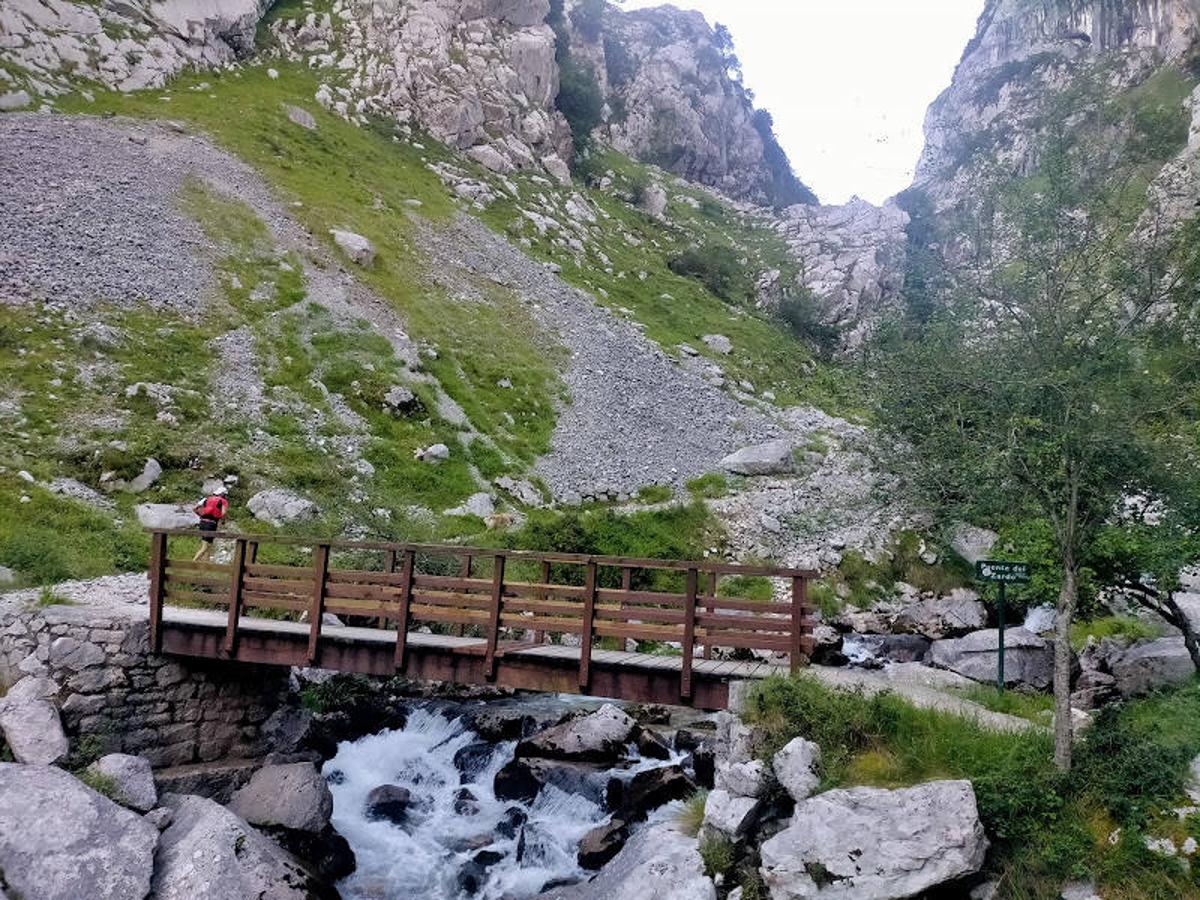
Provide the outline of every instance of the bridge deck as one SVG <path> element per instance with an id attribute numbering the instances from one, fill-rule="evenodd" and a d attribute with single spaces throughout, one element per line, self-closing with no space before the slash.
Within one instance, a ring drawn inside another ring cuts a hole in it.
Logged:
<path id="1" fill-rule="evenodd" d="M 155 650 L 171 654 L 248 663 L 321 667 L 346 672 L 594 695 L 646 702 L 683 703 L 716 710 L 727 705 L 729 681 L 761 678 L 802 665 L 811 646 L 811 620 L 806 600 L 807 571 L 764 566 L 600 557 L 441 546 L 337 542 L 265 535 L 220 535 L 235 544 L 231 562 L 217 564 L 169 557 L 168 538 L 197 538 L 198 532 L 153 532 L 150 589 L 151 636 Z M 790 580 L 789 600 L 783 602 L 728 595 L 745 591 L 755 577 Z M 604 640 L 623 646 L 630 642 L 657 652 L 627 652 L 604 648 Z M 259 556 L 260 544 L 273 551 L 269 563 Z"/>

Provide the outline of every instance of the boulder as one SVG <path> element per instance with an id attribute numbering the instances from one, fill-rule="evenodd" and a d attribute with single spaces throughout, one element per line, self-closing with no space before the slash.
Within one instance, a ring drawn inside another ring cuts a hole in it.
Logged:
<path id="1" fill-rule="evenodd" d="M 142 493 L 158 481 L 163 473 L 163 469 L 160 463 L 154 458 L 148 458 L 145 462 L 142 472 L 123 486 L 132 493 Z"/>
<path id="2" fill-rule="evenodd" d="M 716 900 L 717 894 L 713 883 L 704 873 L 704 865 L 698 852 L 696 840 L 680 833 L 672 823 L 662 822 L 646 827 L 632 836 L 621 851 L 591 880 L 583 883 L 548 888 L 538 900 L 662 900 Z"/>
<path id="3" fill-rule="evenodd" d="M 311 900 L 335 896 L 331 890 L 319 882 L 285 851 L 228 809 L 210 800 L 196 796 L 168 794 L 163 797 L 163 805 L 172 811 L 171 823 L 159 838 L 152 885 L 156 900 L 230 900 L 234 898 L 260 898 L 272 900 Z"/>
<path id="4" fill-rule="evenodd" d="M 761 797 L 766 787 L 767 771 L 765 764 L 760 760 L 753 760 L 746 762 L 724 762 L 716 766 L 715 775 L 715 787 L 725 791 L 734 796 L 756 798 Z"/>
<path id="5" fill-rule="evenodd" d="M 479 741 L 467 745 L 459 749 L 453 757 L 453 762 L 460 775 L 462 783 L 472 783 L 485 770 L 491 761 L 496 748 L 494 744 L 484 741 Z"/>
<path id="6" fill-rule="evenodd" d="M 264 744 L 277 754 L 294 754 L 311 748 L 316 735 L 316 726 L 314 714 L 304 707 L 288 705 L 281 707 L 271 714 L 261 727 L 261 732 Z"/>
<path id="7" fill-rule="evenodd" d="M 986 558 L 999 538 L 998 533 L 965 523 L 957 523 L 954 527 L 951 537 L 951 547 L 960 556 L 968 562 L 972 564 Z"/>
<path id="8" fill-rule="evenodd" d="M 994 682 L 997 677 L 998 655 L 998 629 L 984 629 L 959 638 L 935 641 L 931 646 L 929 662 L 935 666 L 947 669 L 980 682 Z M 1053 678 L 1053 648 L 1049 642 L 1020 628 L 1010 628 L 1005 631 L 1006 654 L 1005 684 L 1023 684 L 1039 690 L 1049 688 Z"/>
<path id="9" fill-rule="evenodd" d="M 1158 688 L 1187 681 L 1195 677 L 1196 671 L 1182 637 L 1166 637 L 1132 645 L 1109 664 L 1120 695 L 1126 698 L 1137 696 Z"/>
<path id="10" fill-rule="evenodd" d="M 143 527 L 151 529 L 195 529 L 199 523 L 198 517 L 189 506 L 182 504 L 171 504 L 145 503 L 135 506 L 135 514 L 139 522 Z"/>
<path id="11" fill-rule="evenodd" d="M 696 790 L 696 784 L 677 764 L 639 772 L 626 782 L 615 778 L 610 782 L 607 794 L 610 807 L 616 810 L 614 816 L 631 823 L 645 820 L 652 811 L 669 802 L 691 796 Z"/>
<path id="12" fill-rule="evenodd" d="M 141 812 L 147 812 L 157 805 L 157 792 L 150 763 L 144 757 L 116 753 L 103 756 L 89 767 L 88 771 L 110 780 L 113 787 L 112 799 L 125 806 Z"/>
<path id="13" fill-rule="evenodd" d="M 17 90 L 0 94 L 0 112 L 6 112 L 23 109 L 31 105 L 33 101 L 31 95 L 24 90 Z"/>
<path id="14" fill-rule="evenodd" d="M 599 805 L 606 803 L 607 786 L 610 780 L 609 771 L 605 764 L 531 758 L 527 759 L 518 758 L 511 761 L 499 770 L 493 780 L 493 792 L 498 799 L 531 802 L 545 786 L 552 785 L 569 794 L 578 794 Z"/>
<path id="15" fill-rule="evenodd" d="M 820 783 L 821 750 L 819 746 L 813 742 L 798 737 L 793 739 L 773 756 L 772 765 L 776 779 L 797 804 L 808 798 Z"/>
<path id="16" fill-rule="evenodd" d="M 756 798 L 735 796 L 718 787 L 709 792 L 706 800 L 703 821 L 703 828 L 714 830 L 731 839 L 741 838 L 755 824 L 762 809 L 762 801 Z"/>
<path id="17" fill-rule="evenodd" d="M 639 728 L 636 737 L 636 744 L 639 754 L 647 758 L 665 760 L 671 757 L 671 749 L 666 740 L 654 731 L 644 728 Z"/>
<path id="18" fill-rule="evenodd" d="M 577 859 L 580 866 L 586 869 L 598 869 L 610 861 L 623 847 L 629 835 L 629 824 L 620 818 L 614 817 L 609 821 L 597 826 L 584 835 L 579 844 Z"/>
<path id="19" fill-rule="evenodd" d="M 365 806 L 365 815 L 370 820 L 384 820 L 397 825 L 403 824 L 407 818 L 407 811 L 412 799 L 410 791 L 403 787 L 391 783 L 374 787 L 367 795 Z"/>
<path id="20" fill-rule="evenodd" d="M 767 740 L 767 735 L 762 729 L 745 724 L 739 717 L 724 711 L 718 715 L 715 745 L 716 759 L 722 763 L 746 763 L 756 758 Z"/>
<path id="21" fill-rule="evenodd" d="M 470 515 L 485 519 L 495 514 L 495 507 L 491 495 L 486 492 L 478 492 L 473 494 L 461 505 L 455 508 L 446 510 L 445 514 L 451 516 L 465 516 Z"/>
<path id="22" fill-rule="evenodd" d="M 611 763 L 622 757 L 637 727 L 635 720 L 613 704 L 606 704 L 597 711 L 568 721 L 540 732 L 519 743 L 516 750 L 517 757 L 537 757 L 547 759 Z"/>
<path id="23" fill-rule="evenodd" d="M 16 581 L 16 574 L 12 569 L 4 566 L 0 566 L 0 587 L 5 587 L 14 584 Z"/>
<path id="24" fill-rule="evenodd" d="M 9 895 L 27 900 L 80 900 L 94 897 L 109 900 L 141 900 L 149 894 L 158 830 L 139 815 L 126 810 L 62 770 L 48 766 L 0 763 L 0 872 Z"/>
<path id="25" fill-rule="evenodd" d="M 571 174 L 568 166 L 561 158 L 556 155 L 552 154 L 542 158 L 541 162 L 546 171 L 554 177 L 560 184 L 567 185 L 571 184 Z"/>
<path id="26" fill-rule="evenodd" d="M 450 458 L 450 451 L 446 444 L 441 443 L 437 443 L 426 448 L 420 449 L 415 453 L 416 458 L 430 464 L 437 464 Z"/>
<path id="27" fill-rule="evenodd" d="M 312 501 L 286 490 L 277 488 L 262 491 L 251 497 L 248 503 L 249 511 L 258 519 L 274 526 L 278 526 L 292 522 L 310 520 L 316 517 L 319 512 L 318 507 Z"/>
<path id="28" fill-rule="evenodd" d="M 1051 603 L 1029 608 L 1026 613 L 1022 627 L 1029 632 L 1036 634 L 1044 634 L 1054 630 L 1056 619 L 1056 609 Z"/>
<path id="29" fill-rule="evenodd" d="M 846 634 L 843 639 L 842 653 L 848 661 L 858 664 L 875 664 L 887 662 L 920 662 L 926 660 L 931 644 L 930 639 L 917 634 Z"/>
<path id="30" fill-rule="evenodd" d="M 790 441 L 781 439 L 743 448 L 723 458 L 719 464 L 721 468 L 731 473 L 751 476 L 760 475 L 785 474 L 793 471 L 793 447 Z"/>
<path id="31" fill-rule="evenodd" d="M 654 182 L 645 189 L 641 203 L 641 207 L 646 213 L 655 218 L 660 219 L 664 217 L 668 201 L 667 193 L 661 184 Z"/>
<path id="32" fill-rule="evenodd" d="M 413 391 L 401 385 L 393 385 L 383 397 L 383 409 L 394 416 L 401 417 L 413 414 L 421 410 L 422 404 Z"/>
<path id="33" fill-rule="evenodd" d="M 317 832 L 267 826 L 262 829 L 276 844 L 301 861 L 314 875 L 331 884 L 353 873 L 357 867 L 356 857 L 347 840 L 330 825 Z"/>
<path id="34" fill-rule="evenodd" d="M 16 762 L 34 765 L 49 765 L 66 757 L 69 747 L 57 707 L 49 700 L 59 690 L 54 682 L 45 678 L 25 678 L 18 682 L 0 702 L 0 729 Z"/>
<path id="35" fill-rule="evenodd" d="M 987 623 L 986 609 L 975 591 L 963 587 L 952 591 L 949 596 L 917 601 L 904 606 L 893 619 L 891 625 L 893 630 L 902 633 L 921 635 L 932 640 L 939 640 L 963 635 L 984 628 Z"/>
<path id="36" fill-rule="evenodd" d="M 375 248 L 369 239 L 353 232 L 337 229 L 331 229 L 330 233 L 333 237 L 335 244 L 355 263 L 365 268 L 370 268 L 373 264 L 375 256 Z"/>
<path id="37" fill-rule="evenodd" d="M 940 885 L 979 872 L 989 846 L 977 810 L 974 792 L 969 780 L 932 782 L 900 790 L 868 788 L 829 791 L 799 802 L 788 827 L 761 846 L 762 873 L 773 900 L 799 900 L 803 898 L 897 898 L 917 896 Z"/>
<path id="38" fill-rule="evenodd" d="M 732 342 L 727 336 L 719 334 L 706 334 L 701 339 L 712 351 L 725 355 L 731 354 L 733 347 Z"/>
<path id="39" fill-rule="evenodd" d="M 293 123 L 307 130 L 313 131 L 317 129 L 317 124 L 315 119 L 311 113 L 301 107 L 290 105 L 285 105 L 285 109 L 288 119 Z"/>
<path id="40" fill-rule="evenodd" d="M 249 783 L 234 793 L 229 806 L 232 811 L 252 824 L 266 826 L 279 826 L 299 831 L 320 832 L 328 825 L 333 807 L 333 798 L 326 781 L 310 761 L 289 764 L 264 766 L 253 775 Z"/>

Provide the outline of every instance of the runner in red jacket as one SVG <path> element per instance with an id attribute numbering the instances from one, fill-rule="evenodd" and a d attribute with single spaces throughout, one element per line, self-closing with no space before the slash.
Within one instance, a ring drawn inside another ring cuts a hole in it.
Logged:
<path id="1" fill-rule="evenodd" d="M 219 486 L 214 492 L 199 503 L 193 510 L 199 518 L 199 529 L 203 532 L 215 532 L 227 514 L 229 506 L 226 496 L 227 489 Z M 211 556 L 214 538 L 210 537 L 203 537 L 201 546 L 193 561 L 208 560 Z"/>

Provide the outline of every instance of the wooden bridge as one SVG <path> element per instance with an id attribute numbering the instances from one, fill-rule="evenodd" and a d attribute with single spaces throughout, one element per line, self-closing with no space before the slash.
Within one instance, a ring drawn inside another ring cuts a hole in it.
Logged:
<path id="1" fill-rule="evenodd" d="M 345 672 L 570 693 L 721 709 L 727 705 L 729 681 L 793 671 L 806 662 L 812 643 L 807 584 L 814 572 L 781 567 L 531 552 L 448 546 L 346 541 L 244 534 L 216 534 L 233 549 L 229 563 L 190 561 L 200 531 L 151 530 L 150 597 L 151 642 L 156 652 L 250 663 L 318 667 Z M 784 581 L 786 600 L 750 599 L 745 593 L 764 593 L 762 580 Z M 186 551 L 173 559 L 171 549 Z"/>

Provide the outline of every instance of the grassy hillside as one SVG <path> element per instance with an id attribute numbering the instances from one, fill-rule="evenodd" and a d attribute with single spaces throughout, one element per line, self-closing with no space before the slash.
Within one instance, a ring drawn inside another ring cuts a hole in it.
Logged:
<path id="1" fill-rule="evenodd" d="M 19 402 L 22 427 L 0 437 L 0 457 L 11 470 L 0 483 L 0 561 L 34 584 L 140 566 L 146 547 L 132 514 L 135 502 L 176 502 L 194 497 L 205 474 L 230 473 L 240 476 L 232 498 L 241 526 L 265 529 L 242 511 L 251 491 L 275 483 L 315 499 L 323 515 L 303 530 L 423 539 L 483 536 L 481 520 L 440 515 L 499 474 L 523 474 L 549 446 L 558 404 L 565 399 L 560 373 L 565 361 L 553 335 L 543 334 L 513 291 L 478 277 L 485 304 L 457 298 L 433 282 L 413 239 L 413 227 L 440 227 L 459 204 L 428 165 L 451 162 L 483 180 L 490 175 L 421 135 L 402 139 L 388 122 L 360 128 L 327 113 L 312 100 L 318 81 L 310 72 L 281 64 L 275 80 L 262 68 L 182 76 L 164 90 L 63 97 L 57 107 L 66 113 L 170 119 L 205 134 L 259 172 L 290 216 L 328 251 L 308 260 L 279 248 L 254 209 L 198 180 L 188 184 L 176 201 L 220 249 L 215 265 L 219 291 L 201 314 L 98 307 L 97 316 L 127 338 L 110 347 L 76 346 L 77 322 L 35 307 L 0 307 L 0 343 L 20 350 L 0 358 L 0 385 Z M 693 188 L 671 183 L 667 222 L 649 218 L 625 195 L 652 178 L 644 168 L 611 153 L 594 161 L 616 176 L 610 191 L 514 178 L 522 197 L 554 207 L 582 193 L 602 212 L 583 266 L 551 244 L 530 241 L 532 255 L 561 262 L 564 276 L 637 321 L 672 354 L 684 342 L 721 365 L 731 380 L 752 382 L 755 394 L 772 391 L 780 404 L 811 401 L 848 411 L 857 405 L 849 379 L 821 362 L 779 322 L 751 308 L 752 278 L 761 270 L 791 266 L 775 233 Z M 437 467 L 414 460 L 413 450 L 440 441 L 456 448 L 459 425 L 440 414 L 432 386 L 409 382 L 422 404 L 419 413 L 399 419 L 381 410 L 382 394 L 405 373 L 388 340 L 366 321 L 348 321 L 320 304 L 303 272 L 340 257 L 328 232 L 334 226 L 366 235 L 377 247 L 376 265 L 353 276 L 387 302 L 421 350 L 419 370 L 437 381 L 484 437 Z M 262 423 L 221 414 L 211 384 L 222 368 L 213 341 L 235 329 L 250 334 L 269 405 Z M 40 483 L 68 475 L 96 488 L 103 473 L 129 479 L 151 455 L 167 470 L 157 485 L 140 495 L 114 491 L 111 509 L 90 509 L 12 476 L 27 469 Z M 717 242 L 732 248 L 740 274 L 734 293 L 718 298 L 700 279 L 671 272 L 670 262 L 689 248 Z M 140 381 L 175 385 L 174 423 L 164 423 L 147 397 L 124 397 L 123 387 Z M 485 221 L 519 239 L 512 202 L 500 201 L 481 214 Z M 331 450 L 346 440 L 358 441 L 373 474 L 366 477 Z M 736 351 L 723 357 L 700 341 L 709 332 L 729 335 Z M 301 105 L 319 125 L 311 131 L 288 122 L 286 105 Z M 102 375 L 88 382 L 72 375 L 81 353 Z M 46 536 L 69 535 L 69 549 L 50 549 Z M 366 428 L 356 433 L 333 393 Z"/>

